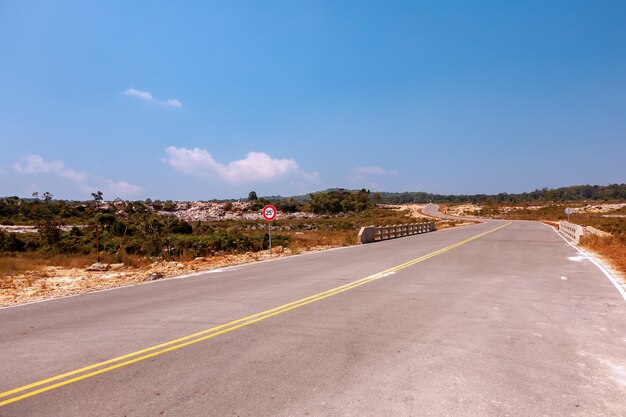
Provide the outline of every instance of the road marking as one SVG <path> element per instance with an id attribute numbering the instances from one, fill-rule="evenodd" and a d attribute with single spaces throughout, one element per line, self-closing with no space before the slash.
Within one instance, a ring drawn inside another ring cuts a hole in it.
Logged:
<path id="1" fill-rule="evenodd" d="M 380 279 L 391 275 L 395 274 L 395 271 L 391 271 L 391 272 L 384 273 L 380 273 L 370 276 L 369 279 L 372 280 Z"/>
<path id="2" fill-rule="evenodd" d="M 568 260 L 576 262 L 580 262 L 585 259 L 589 259 L 589 257 L 587 256 L 574 256 L 572 257 L 568 257 Z"/>
<path id="3" fill-rule="evenodd" d="M 0 398 L 9 397 L 15 394 L 24 393 L 19 395 L 0 401 L 0 407 L 76 382 L 126 366 L 215 337 L 286 312 L 330 297 L 393 274 L 399 271 L 458 247 L 508 226 L 510 222 L 433 252 L 380 272 L 334 288 L 258 313 L 192 334 L 104 361 L 38 381 L 0 393 Z"/>

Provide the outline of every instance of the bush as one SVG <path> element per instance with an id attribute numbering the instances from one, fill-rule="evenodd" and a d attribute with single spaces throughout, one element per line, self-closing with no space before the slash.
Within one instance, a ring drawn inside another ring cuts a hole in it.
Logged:
<path id="1" fill-rule="evenodd" d="M 183 220 L 181 220 L 175 219 L 174 222 L 169 225 L 169 231 L 170 233 L 179 234 L 192 234 L 193 232 L 193 227 L 187 222 Z"/>
<path id="2" fill-rule="evenodd" d="M 282 246 L 284 247 L 288 246 L 289 242 L 290 241 L 289 236 L 278 234 L 273 234 L 272 237 L 272 246 L 274 247 L 278 246 Z M 269 247 L 269 235 L 265 235 L 264 240 L 264 249 L 268 249 Z"/>
<path id="3" fill-rule="evenodd" d="M 10 252 L 8 253 L 22 252 L 25 250 L 26 246 L 25 242 L 18 237 L 16 233 L 7 233 L 1 230 L 0 235 L 0 252 Z"/>
<path id="4" fill-rule="evenodd" d="M 363 189 L 357 192 L 353 192 L 345 190 L 335 190 L 315 193 L 310 195 L 311 201 L 304 207 L 313 213 L 320 214 L 358 213 L 375 205 L 369 200 L 370 191 Z"/>

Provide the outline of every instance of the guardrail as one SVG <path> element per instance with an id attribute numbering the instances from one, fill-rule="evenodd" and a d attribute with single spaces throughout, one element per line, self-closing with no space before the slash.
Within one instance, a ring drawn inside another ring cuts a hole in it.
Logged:
<path id="1" fill-rule="evenodd" d="M 580 241 L 580 237 L 584 235 L 584 230 L 582 226 L 575 224 L 570 223 L 566 221 L 559 221 L 559 231 L 566 235 L 567 237 L 571 239 L 577 243 Z"/>
<path id="2" fill-rule="evenodd" d="M 366 227 L 362 227 L 358 235 L 358 244 L 362 244 L 408 236 L 435 231 L 435 222 L 430 222 L 426 223 L 418 223 L 399 225 L 395 225 L 378 227 L 372 226 Z"/>

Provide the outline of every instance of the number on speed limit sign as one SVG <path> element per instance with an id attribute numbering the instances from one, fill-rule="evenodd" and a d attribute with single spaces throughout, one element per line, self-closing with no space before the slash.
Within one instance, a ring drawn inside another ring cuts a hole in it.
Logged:
<path id="1" fill-rule="evenodd" d="M 275 206 L 271 205 L 266 205 L 262 210 L 262 214 L 265 220 L 269 221 L 273 221 L 276 217 L 277 213 L 277 210 Z"/>

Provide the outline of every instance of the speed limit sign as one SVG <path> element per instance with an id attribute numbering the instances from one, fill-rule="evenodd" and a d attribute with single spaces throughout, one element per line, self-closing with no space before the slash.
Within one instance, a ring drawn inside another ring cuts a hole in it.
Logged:
<path id="1" fill-rule="evenodd" d="M 262 214 L 265 220 L 272 222 L 276 217 L 277 215 L 277 210 L 275 206 L 271 205 L 266 205 L 262 210 Z"/>

